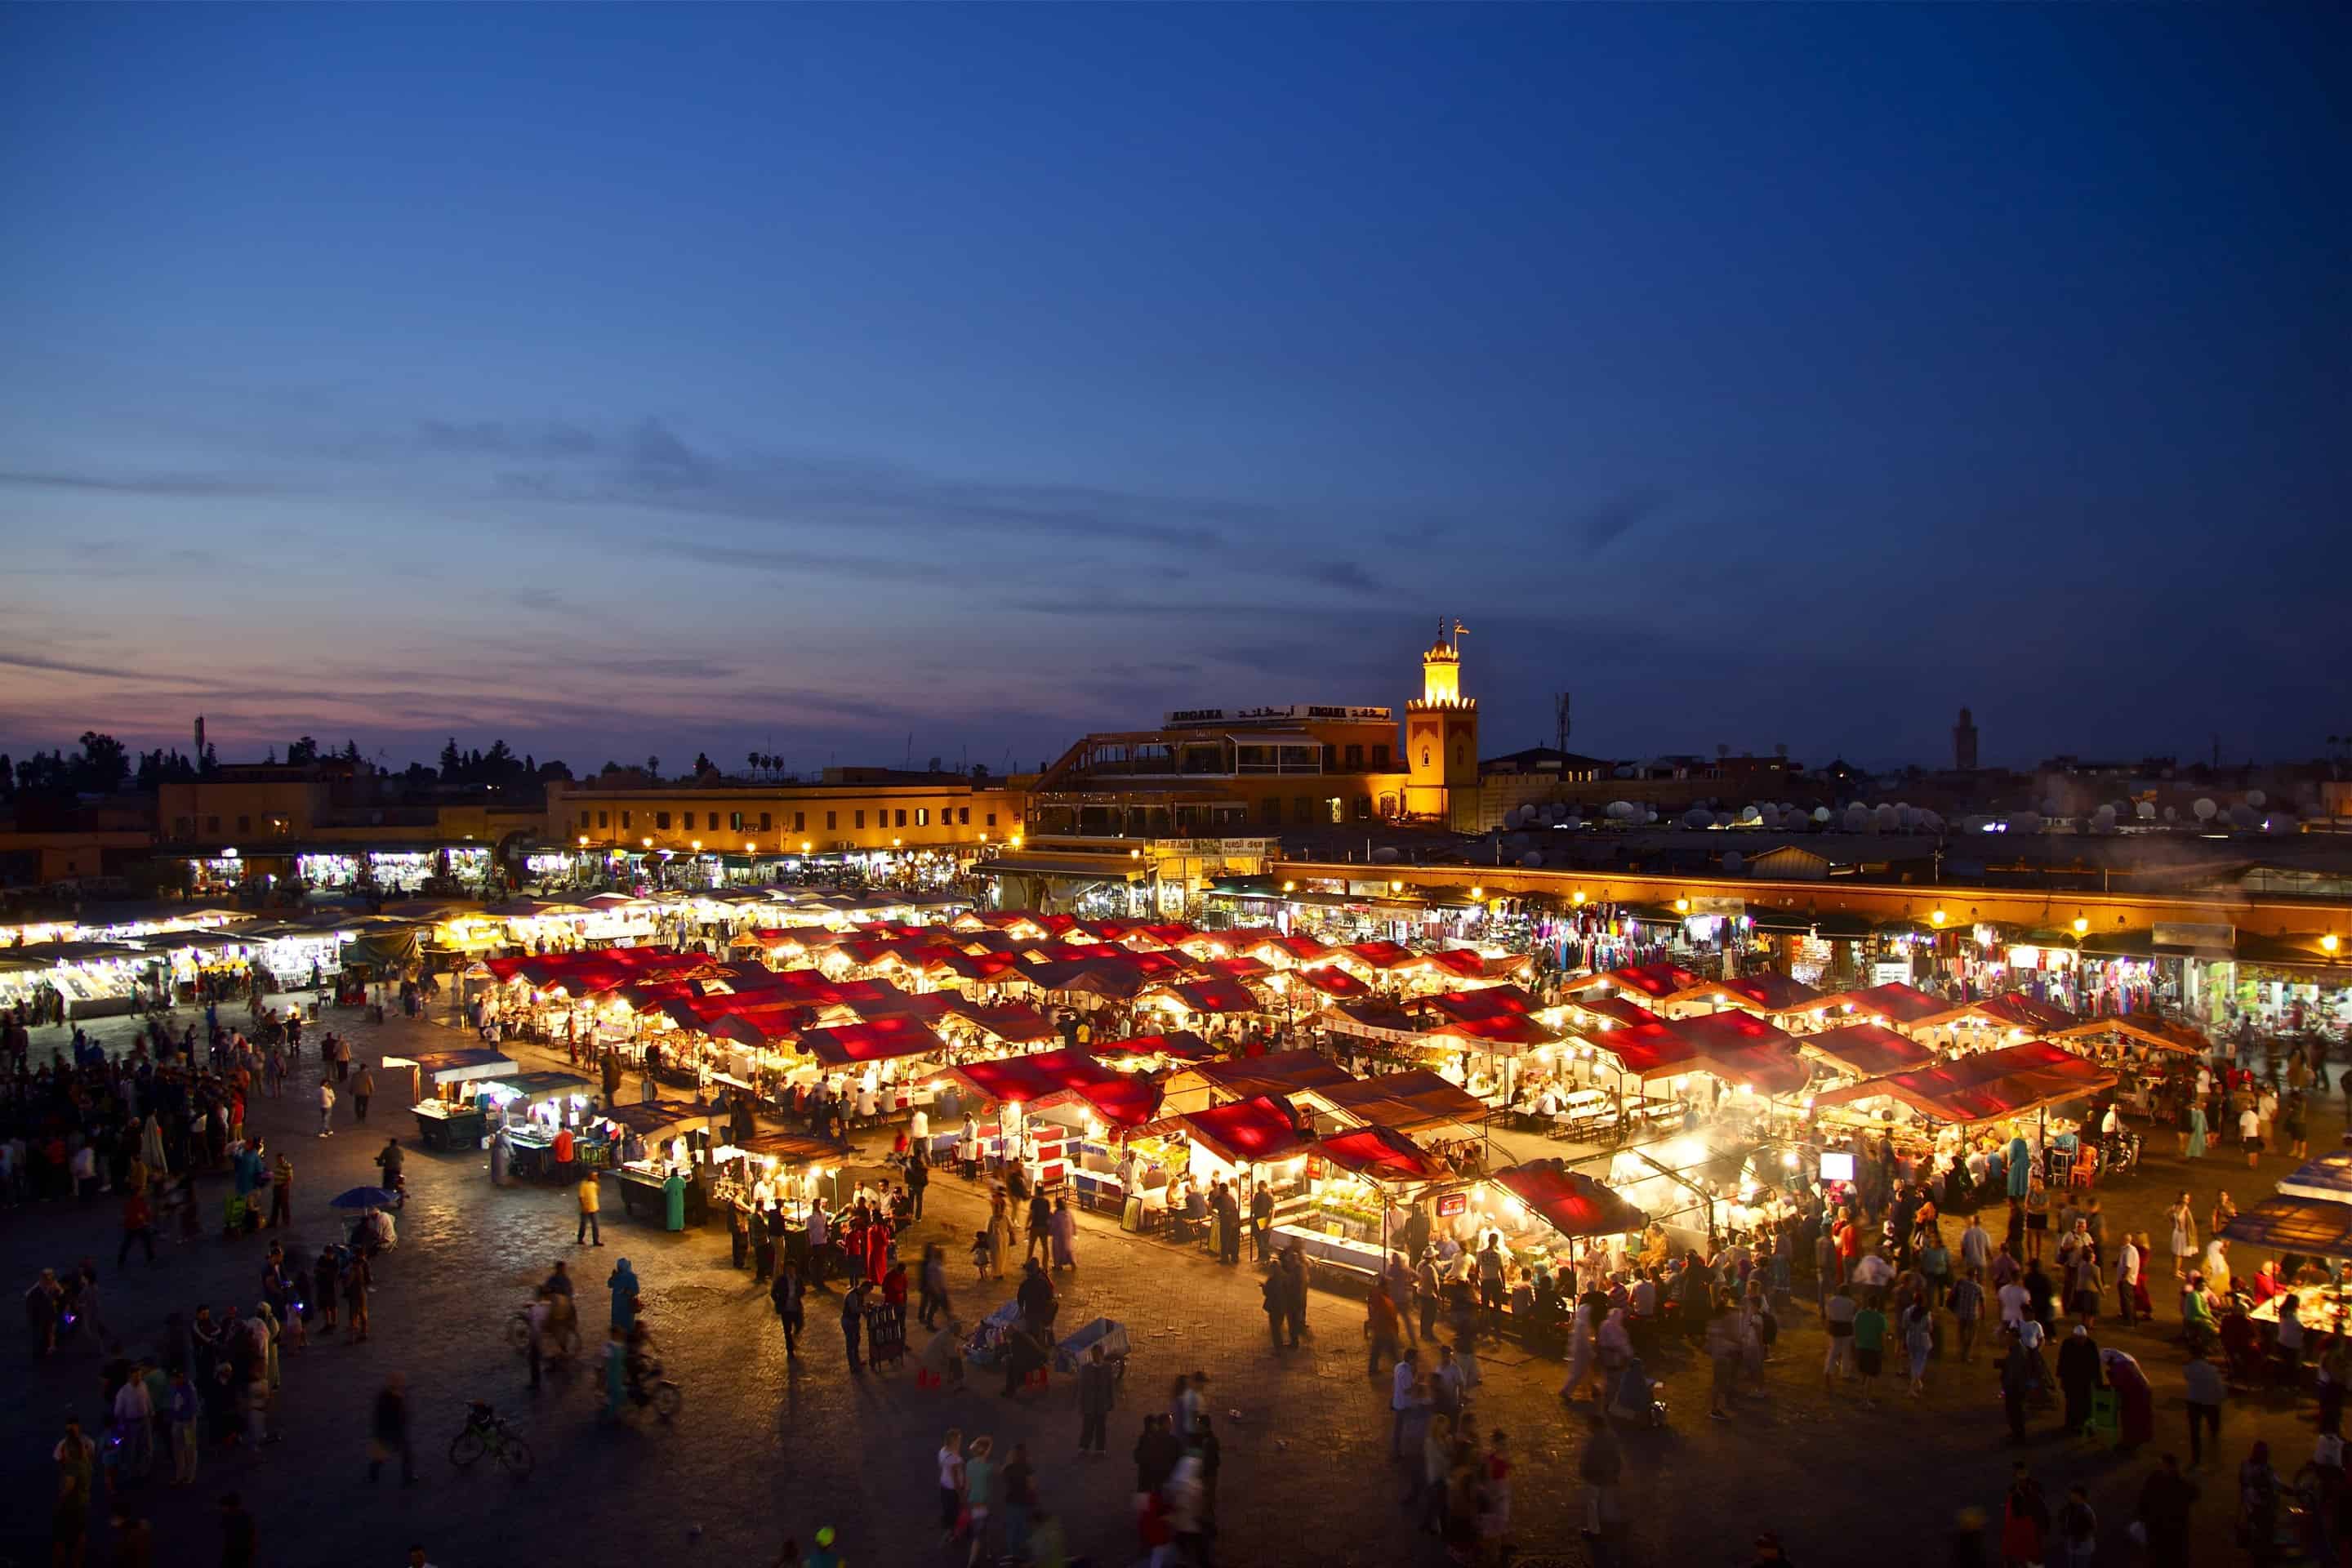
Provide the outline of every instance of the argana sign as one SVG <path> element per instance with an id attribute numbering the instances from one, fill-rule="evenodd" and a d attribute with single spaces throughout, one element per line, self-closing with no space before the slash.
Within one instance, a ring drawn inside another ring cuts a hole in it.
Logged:
<path id="1" fill-rule="evenodd" d="M 1212 708 L 1170 710 L 1163 714 L 1163 723 L 1170 727 L 1233 722 L 1324 721 L 1391 722 L 1392 710 L 1385 706 L 1287 704 L 1232 709 Z"/>

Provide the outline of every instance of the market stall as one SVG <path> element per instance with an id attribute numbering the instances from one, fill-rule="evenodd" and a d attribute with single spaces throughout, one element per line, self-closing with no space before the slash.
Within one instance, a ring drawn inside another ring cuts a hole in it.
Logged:
<path id="1" fill-rule="evenodd" d="M 1359 1125 L 1319 1138 L 1307 1163 L 1307 1191 L 1303 1205 L 1270 1228 L 1276 1251 L 1296 1246 L 1313 1262 L 1343 1269 L 1370 1280 L 1384 1269 L 1395 1229 L 1415 1194 L 1453 1175 L 1452 1170 L 1401 1131 L 1378 1125 Z"/>
<path id="2" fill-rule="evenodd" d="M 500 1052 L 485 1048 L 461 1048 L 403 1057 L 390 1054 L 382 1059 L 384 1069 L 410 1068 L 409 1090 L 423 1147 L 436 1151 L 478 1148 L 487 1132 L 486 1110 L 475 1099 L 474 1088 L 479 1081 L 503 1078 L 518 1070 L 519 1063 Z"/>
<path id="3" fill-rule="evenodd" d="M 1276 1219 L 1303 1201 L 1306 1190 L 1306 1163 L 1312 1142 L 1286 1100 L 1261 1094 L 1161 1118 L 1150 1126 L 1157 1141 L 1130 1140 L 1130 1150 L 1171 1177 L 1171 1194 L 1165 1201 L 1181 1226 L 1208 1226 L 1206 1195 L 1220 1181 L 1232 1182 L 1242 1213 L 1248 1214 L 1256 1187 L 1265 1185 L 1273 1196 Z M 1150 1204 L 1131 1188 L 1127 1212 L 1132 1227 L 1140 1228 L 1137 1212 Z"/>
<path id="4" fill-rule="evenodd" d="M 476 1106 L 485 1112 L 485 1130 L 490 1137 L 505 1137 L 509 1173 L 517 1179 L 541 1178 L 554 1173 L 557 1136 L 567 1129 L 576 1134 L 590 1120 L 597 1086 L 584 1077 L 559 1071 L 529 1071 L 504 1078 L 474 1080 Z"/>
<path id="5" fill-rule="evenodd" d="M 1202 1110 L 1211 1106 L 1258 1096 L 1283 1096 L 1353 1082 L 1353 1077 L 1325 1057 L 1308 1048 L 1252 1057 L 1199 1062 L 1170 1072 L 1163 1084 L 1163 1110 L 1170 1114 Z"/>
<path id="6" fill-rule="evenodd" d="M 684 1180 L 686 1224 L 698 1224 L 708 1215 L 711 1181 L 709 1156 L 711 1142 L 709 1108 L 684 1101 L 658 1100 L 604 1107 L 600 1115 L 602 1140 L 593 1136 L 583 1142 L 604 1144 L 606 1173 L 615 1180 L 626 1213 L 633 1218 L 665 1219 L 667 1204 L 667 1181 L 674 1174 Z M 611 1158 L 615 1145 L 621 1157 Z"/>
<path id="7" fill-rule="evenodd" d="M 1517 1163 L 1436 1200 L 1438 1222 L 1469 1251 L 1483 1234 L 1497 1234 L 1509 1264 L 1530 1269 L 1549 1266 L 1555 1274 L 1572 1270 L 1576 1262 L 1598 1247 L 1612 1257 L 1635 1249 L 1648 1218 L 1641 1209 L 1591 1175 L 1554 1158 Z"/>

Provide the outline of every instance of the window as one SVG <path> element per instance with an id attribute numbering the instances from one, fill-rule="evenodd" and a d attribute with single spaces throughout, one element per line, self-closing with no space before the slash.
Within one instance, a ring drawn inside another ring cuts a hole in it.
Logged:
<path id="1" fill-rule="evenodd" d="M 1361 771 L 1364 760 L 1364 747 L 1360 743 L 1351 743 L 1345 746 L 1344 761 L 1346 771 L 1356 772 Z"/>
<path id="2" fill-rule="evenodd" d="M 969 826 L 971 819 L 970 808 L 966 806 L 958 808 L 957 814 L 959 826 Z"/>
<path id="3" fill-rule="evenodd" d="M 1371 748 L 1371 766 L 1374 771 L 1386 771 L 1390 765 L 1390 747 L 1384 743 L 1378 743 Z"/>
<path id="4" fill-rule="evenodd" d="M 806 813 L 797 811 L 793 814 L 793 831 L 797 833 L 804 830 L 806 826 Z M 766 826 L 766 818 L 763 813 L 762 821 L 762 826 Z"/>
<path id="5" fill-rule="evenodd" d="M 895 813 L 895 826 L 902 828 L 907 826 L 907 811 L 903 808 L 898 808 Z"/>
<path id="6" fill-rule="evenodd" d="M 1281 819 L 1281 800 L 1277 797 L 1269 796 L 1260 799 L 1260 816 L 1263 824 L 1268 826 L 1279 826 Z"/>
<path id="7" fill-rule="evenodd" d="M 208 815 L 206 818 L 206 831 L 210 834 L 217 835 L 221 829 L 221 817 L 217 815 Z"/>
<path id="8" fill-rule="evenodd" d="M 856 829 L 863 829 L 866 826 L 866 813 L 862 808 L 854 812 L 854 825 Z"/>
<path id="9" fill-rule="evenodd" d="M 1308 825 L 1315 821 L 1316 800 L 1313 796 L 1300 795 L 1293 798 L 1293 822 L 1298 825 Z"/>
<path id="10" fill-rule="evenodd" d="M 997 816 L 994 812 L 986 813 L 985 821 L 985 826 L 992 828 L 997 826 Z"/>
<path id="11" fill-rule="evenodd" d="M 759 815 L 758 825 L 759 830 L 764 833 L 772 830 L 772 814 L 763 812 Z"/>
<path id="12" fill-rule="evenodd" d="M 740 812 L 730 813 L 729 830 L 739 832 L 742 829 L 744 823 L 743 814 Z"/>
<path id="13" fill-rule="evenodd" d="M 1332 825 L 1341 825 L 1346 821 L 1342 798 L 1335 796 L 1327 798 L 1326 805 L 1328 820 Z"/>
<path id="14" fill-rule="evenodd" d="M 1426 770 L 1431 764 L 1431 751 L 1425 742 L 1421 749 L 1421 766 Z"/>
<path id="15" fill-rule="evenodd" d="M 928 826 L 929 823 L 929 808 L 916 808 L 916 826 Z"/>
<path id="16" fill-rule="evenodd" d="M 250 816 L 240 814 L 236 819 L 236 829 L 241 834 L 250 833 Z"/>
<path id="17" fill-rule="evenodd" d="M 656 816 L 656 826 L 658 831 L 667 832 L 671 826 L 671 814 L 667 812 L 658 812 Z"/>
<path id="18" fill-rule="evenodd" d="M 633 813 L 625 809 L 621 815 L 621 826 L 625 830 L 632 826 Z"/>
<path id="19" fill-rule="evenodd" d="M 609 826 L 609 813 L 605 811 L 600 811 L 596 814 L 597 819 L 597 825 L 600 828 Z M 627 814 L 624 813 L 625 822 Z"/>
<path id="20" fill-rule="evenodd" d="M 707 829 L 715 832 L 719 827 L 719 814 L 714 811 L 707 814 Z"/>
<path id="21" fill-rule="evenodd" d="M 836 829 L 836 823 L 837 814 L 834 811 L 826 811 L 824 825 L 827 831 L 833 831 Z"/>

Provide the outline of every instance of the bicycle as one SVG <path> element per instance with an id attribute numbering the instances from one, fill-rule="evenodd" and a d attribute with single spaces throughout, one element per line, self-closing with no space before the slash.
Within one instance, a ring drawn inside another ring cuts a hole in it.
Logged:
<path id="1" fill-rule="evenodd" d="M 529 1477 L 534 1462 L 529 1446 L 487 1402 L 471 1401 L 465 1425 L 452 1441 L 447 1455 L 454 1467 L 466 1468 L 488 1454 L 495 1457 L 520 1479 Z"/>

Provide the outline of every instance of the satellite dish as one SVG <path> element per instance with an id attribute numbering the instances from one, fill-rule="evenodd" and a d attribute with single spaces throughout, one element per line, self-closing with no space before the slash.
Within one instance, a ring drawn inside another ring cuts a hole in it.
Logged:
<path id="1" fill-rule="evenodd" d="M 1395 863 L 1399 858 L 1399 852 L 1394 847 L 1383 847 L 1374 850 L 1371 857 L 1373 861 L 1382 864 Z"/>
<path id="2" fill-rule="evenodd" d="M 2168 823 L 2175 823 L 2178 819 L 2177 808 L 2171 805 L 2167 805 L 2162 808 L 2162 819 Z"/>
<path id="3" fill-rule="evenodd" d="M 1753 824 L 1759 822 L 1763 819 L 1763 813 L 1757 805 L 1749 805 L 1742 807 L 1738 815 L 1738 820 L 1743 823 Z"/>
<path id="4" fill-rule="evenodd" d="M 2249 791 L 2246 796 L 2246 804 L 2251 806 L 2259 810 L 2266 805 L 2267 796 L 2263 791 L 2258 789 Z"/>
<path id="5" fill-rule="evenodd" d="M 1829 809 L 1825 806 L 1817 806 L 1811 813 L 1812 820 L 1818 825 L 1824 825 L 1828 823 L 1831 815 Z"/>
<path id="6" fill-rule="evenodd" d="M 2155 802 L 2150 801 L 2143 801 L 2137 803 L 2135 813 L 2139 821 L 2152 821 L 2157 818 L 2158 811 Z"/>
<path id="7" fill-rule="evenodd" d="M 2242 805 L 2230 808 L 2229 818 L 2232 826 L 2240 829 L 2252 828 L 2260 821 L 2260 814 L 2250 805 Z"/>
<path id="8" fill-rule="evenodd" d="M 2200 822 L 2209 822 L 2217 815 L 2219 807 L 2210 797 L 2200 797 L 2193 803 L 2192 811 Z"/>
<path id="9" fill-rule="evenodd" d="M 1714 820 L 1714 814 L 1702 806 L 1695 806 L 1685 813 L 1683 819 L 1685 826 L 1695 829 L 1708 826 Z"/>
<path id="10" fill-rule="evenodd" d="M 2116 807 L 2110 805 L 2100 806 L 2092 818 L 2095 828 L 2101 831 L 2112 831 L 2116 822 Z"/>
<path id="11" fill-rule="evenodd" d="M 1519 863 L 1523 868 L 1541 868 L 1544 857 L 1538 852 L 1531 851 L 1521 857 Z"/>
<path id="12" fill-rule="evenodd" d="M 1738 874 L 1744 868 L 1744 856 L 1737 850 L 1726 853 L 1722 860 L 1722 868 L 1727 874 Z"/>
<path id="13" fill-rule="evenodd" d="M 1654 824 L 1660 820 L 1659 813 L 1654 809 L 1648 809 L 1643 815 L 1643 821 L 1647 824 Z"/>
<path id="14" fill-rule="evenodd" d="M 1717 811 L 1711 815 L 1710 821 L 1713 826 L 1719 828 L 1730 826 L 1734 819 L 1730 812 Z"/>

